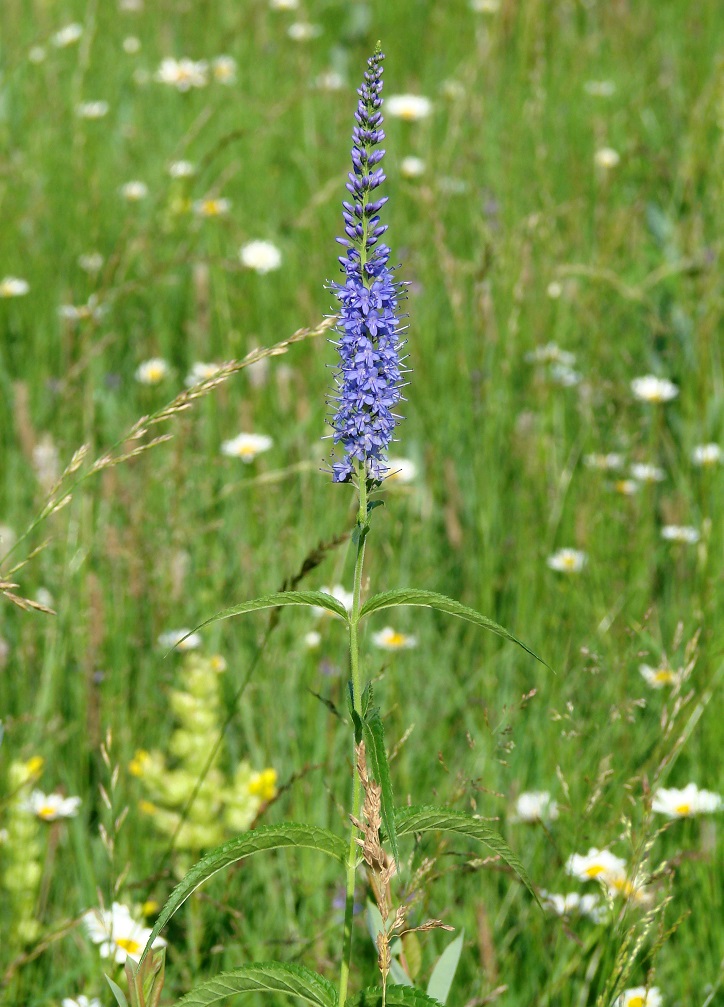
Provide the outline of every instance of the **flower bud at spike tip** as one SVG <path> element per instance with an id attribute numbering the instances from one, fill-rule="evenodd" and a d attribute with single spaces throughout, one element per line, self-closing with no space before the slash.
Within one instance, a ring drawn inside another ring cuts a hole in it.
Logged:
<path id="1" fill-rule="evenodd" d="M 363 464 L 367 479 L 378 483 L 388 471 L 387 455 L 398 417 L 393 411 L 401 399 L 402 373 L 400 351 L 403 346 L 398 305 L 403 284 L 394 279 L 393 268 L 388 265 L 390 248 L 379 240 L 387 229 L 377 215 L 388 199 L 375 191 L 386 180 L 382 167 L 376 167 L 384 156 L 384 150 L 374 149 L 385 137 L 382 126 L 382 62 L 384 58 L 378 43 L 358 92 L 359 100 L 352 137 L 352 168 L 345 186 L 353 199 L 343 202 L 344 237 L 336 239 L 347 251 L 339 259 L 346 282 L 329 284 L 341 306 L 336 330 L 339 361 L 329 402 L 333 411 L 330 421 L 335 448 L 331 462 L 333 482 L 350 482 Z"/>

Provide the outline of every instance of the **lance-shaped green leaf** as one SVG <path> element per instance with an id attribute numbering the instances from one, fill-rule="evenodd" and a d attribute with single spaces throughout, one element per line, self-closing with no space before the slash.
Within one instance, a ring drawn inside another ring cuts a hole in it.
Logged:
<path id="1" fill-rule="evenodd" d="M 294 823 L 284 823 L 280 825 L 265 826 L 242 834 L 211 851 L 190 870 L 172 892 L 162 910 L 152 930 L 142 956 L 142 962 L 156 937 L 179 908 L 198 887 L 218 872 L 244 858 L 258 852 L 287 847 L 309 848 L 328 854 L 342 864 L 346 863 L 347 847 L 343 840 L 328 830 L 314 826 Z"/>
<path id="2" fill-rule="evenodd" d="M 227 997 L 245 993 L 262 993 L 285 994 L 296 999 L 301 999 L 317 1007 L 335 1007 L 337 998 L 336 989 L 329 981 L 317 973 L 299 965 L 277 962 L 251 963 L 229 972 L 224 972 L 200 984 L 178 1001 L 176 1007 L 206 1007 Z"/>
<path id="3" fill-rule="evenodd" d="M 464 933 L 460 933 L 444 950 L 433 968 L 427 987 L 427 993 L 441 1003 L 446 1004 L 462 951 L 464 939 Z"/>
<path id="4" fill-rule="evenodd" d="M 396 814 L 397 836 L 433 831 L 441 831 L 453 833 L 481 842 L 497 853 L 518 877 L 540 905 L 538 897 L 523 865 L 502 837 L 485 822 L 466 813 L 442 807 L 425 806 L 401 808 Z"/>
<path id="5" fill-rule="evenodd" d="M 462 619 L 495 633 L 505 639 L 515 643 L 541 663 L 549 667 L 540 657 L 505 628 L 474 610 L 449 597 L 430 591 L 414 589 L 397 589 L 378 594 L 368 599 L 362 607 L 360 613 L 360 619 L 379 610 L 401 606 L 415 606 L 432 608 Z"/>
<path id="6" fill-rule="evenodd" d="M 383 1003 L 388 1007 L 443 1007 L 439 1002 L 421 990 L 410 986 L 402 985 L 388 985 L 386 989 L 386 997 L 383 998 L 383 992 L 382 987 L 374 987 L 368 988 L 347 999 L 345 1007 L 383 1007 Z"/>
<path id="7" fill-rule="evenodd" d="M 400 861 L 396 827 L 394 801 L 384 736 L 384 730 L 378 707 L 371 707 L 367 712 L 362 722 L 363 733 L 369 767 L 373 776 L 381 791 L 381 817 L 394 860 L 399 867 Z"/>
<path id="8" fill-rule="evenodd" d="M 338 600 L 330 595 L 323 592 L 313 591 L 287 591 L 275 593 L 247 601 L 218 612 L 204 621 L 189 632 L 187 636 L 209 625 L 235 616 L 257 611 L 288 606 L 305 606 L 322 608 L 348 622 L 348 612 Z M 176 646 L 183 641 L 185 637 L 177 642 Z"/>

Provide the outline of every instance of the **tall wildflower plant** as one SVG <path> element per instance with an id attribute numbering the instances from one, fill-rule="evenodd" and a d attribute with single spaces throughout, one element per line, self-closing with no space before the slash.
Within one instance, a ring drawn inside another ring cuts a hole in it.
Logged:
<path id="1" fill-rule="evenodd" d="M 414 902 L 408 897 L 396 902 L 392 887 L 396 877 L 412 873 L 400 849 L 406 837 L 430 831 L 443 831 L 476 840 L 491 848 L 536 898 L 524 867 L 502 838 L 481 819 L 443 806 L 396 807 L 381 715 L 374 703 L 370 682 L 365 683 L 359 645 L 360 623 L 374 612 L 402 605 L 432 608 L 465 620 L 529 649 L 501 626 L 455 600 L 425 589 L 400 588 L 362 598 L 365 549 L 375 502 L 368 498 L 388 473 L 387 453 L 398 417 L 394 411 L 401 398 L 402 370 L 398 303 L 401 285 L 389 265 L 390 249 L 379 241 L 386 229 L 378 214 L 387 199 L 377 192 L 385 177 L 382 168 L 382 55 L 379 44 L 369 61 L 360 90 L 353 137 L 352 166 L 347 185 L 351 198 L 343 203 L 345 253 L 340 259 L 345 281 L 331 286 L 341 306 L 337 324 L 339 360 L 331 402 L 334 449 L 331 466 L 333 482 L 351 484 L 358 494 L 357 518 L 352 537 L 355 559 L 352 609 L 325 592 L 288 590 L 249 601 L 216 614 L 203 625 L 244 613 L 287 606 L 315 606 L 335 614 L 347 624 L 349 636 L 349 693 L 352 769 L 349 835 L 345 838 L 311 823 L 290 822 L 253 829 L 218 847 L 196 864 L 171 894 L 154 927 L 139 965 L 128 962 L 130 998 L 136 1007 L 153 1001 L 137 991 L 152 987 L 159 996 L 163 964 L 151 944 L 182 904 L 204 881 L 223 868 L 260 851 L 292 846 L 309 847 L 335 860 L 346 877 L 346 900 L 337 983 L 303 966 L 281 962 L 251 963 L 198 985 L 183 1001 L 201 1006 L 235 993 L 258 991 L 282 993 L 321 1007 L 422 1007 L 446 1002 L 463 942 L 459 936 L 436 964 L 426 991 L 414 987 L 398 958 L 401 936 L 444 926 L 439 920 L 427 920 L 415 926 L 407 920 Z M 374 902 L 368 915 L 374 932 L 381 982 L 351 994 L 349 989 L 353 951 L 353 903 L 359 867 L 365 866 Z M 407 893 L 421 887 L 420 871 L 404 879 Z"/>

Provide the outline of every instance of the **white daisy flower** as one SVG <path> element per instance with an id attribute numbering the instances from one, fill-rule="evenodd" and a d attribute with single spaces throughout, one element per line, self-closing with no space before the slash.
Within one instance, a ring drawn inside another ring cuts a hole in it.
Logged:
<path id="1" fill-rule="evenodd" d="M 63 305 L 59 306 L 58 311 L 59 316 L 66 321 L 75 323 L 89 320 L 98 321 L 103 317 L 107 310 L 105 306 L 100 304 L 96 295 L 92 295 L 85 304 L 77 305 Z"/>
<path id="2" fill-rule="evenodd" d="M 476 13 L 492 14 L 497 13 L 500 7 L 500 0 L 469 0 L 469 5 L 472 11 Z"/>
<path id="3" fill-rule="evenodd" d="M 614 1007 L 661 1007 L 663 1000 L 660 992 L 657 987 L 652 987 L 648 988 L 641 986 L 625 990 L 614 1002 Z"/>
<path id="4" fill-rule="evenodd" d="M 212 363 L 194 362 L 190 371 L 185 380 L 186 387 L 192 387 L 215 376 L 220 368 L 220 364 Z"/>
<path id="5" fill-rule="evenodd" d="M 299 5 L 299 0 L 269 0 L 269 6 L 271 10 L 290 11 L 298 9 Z"/>
<path id="6" fill-rule="evenodd" d="M 25 809 L 44 821 L 50 822 L 65 818 L 75 817 L 82 802 L 81 797 L 75 796 L 66 798 L 59 794 L 53 794 L 47 795 L 39 790 L 33 790 L 24 804 Z"/>
<path id="7" fill-rule="evenodd" d="M 239 253 L 241 263 L 247 268 L 255 270 L 258 274 L 265 274 L 281 267 L 282 257 L 280 250 L 271 242 L 262 240 L 255 240 L 242 246 Z"/>
<path id="8" fill-rule="evenodd" d="M 620 163 L 620 154 L 612 148 L 606 147 L 596 151 L 594 158 L 596 165 L 600 168 L 607 170 L 614 168 Z"/>
<path id="9" fill-rule="evenodd" d="M 321 645 L 321 635 L 318 631 L 312 630 L 305 634 L 303 640 L 305 648 L 309 650 L 315 650 Z"/>
<path id="10" fill-rule="evenodd" d="M 400 164 L 400 172 L 403 178 L 412 179 L 421 177 L 425 172 L 426 168 L 426 164 L 421 158 L 414 156 L 408 156 L 403 158 Z"/>
<path id="11" fill-rule="evenodd" d="M 121 904 L 114 902 L 111 910 L 90 910 L 83 915 L 83 923 L 87 934 L 92 942 L 100 945 L 100 955 L 105 958 L 112 958 L 117 964 L 123 964 L 127 957 L 138 961 L 152 931 L 133 919 L 128 908 Z M 165 945 L 166 941 L 159 937 L 154 940 L 152 947 L 160 947 Z"/>
<path id="12" fill-rule="evenodd" d="M 561 916 L 579 915 L 587 916 L 595 922 L 600 922 L 606 915 L 606 907 L 601 905 L 600 896 L 594 893 L 581 894 L 574 892 L 564 894 L 556 894 L 541 890 L 540 895 L 543 906 Z"/>
<path id="13" fill-rule="evenodd" d="M 584 456 L 583 462 L 586 467 L 603 471 L 614 471 L 619 470 L 624 467 L 625 461 L 624 456 L 619 453 L 612 452 L 608 453 L 591 453 Z"/>
<path id="14" fill-rule="evenodd" d="M 569 573 L 577 573 L 581 572 L 587 561 L 587 555 L 582 551 L 570 548 L 563 548 L 558 550 L 547 559 L 546 563 L 549 568 L 558 572 Z"/>
<path id="15" fill-rule="evenodd" d="M 546 292 L 547 296 L 552 299 L 555 300 L 560 298 L 563 292 L 562 284 L 558 281 L 552 281 L 547 285 Z"/>
<path id="16" fill-rule="evenodd" d="M 387 459 L 388 472 L 384 480 L 384 484 L 395 483 L 407 484 L 413 482 L 417 475 L 417 466 L 415 462 L 410 459 L 392 457 Z"/>
<path id="17" fill-rule="evenodd" d="M 129 55 L 135 55 L 141 50 L 141 43 L 139 38 L 135 36 L 128 36 L 123 39 L 122 46 L 125 53 Z"/>
<path id="18" fill-rule="evenodd" d="M 244 463 L 250 463 L 257 455 L 270 449 L 274 445 L 271 437 L 260 434 L 242 432 L 234 438 L 223 442 L 221 446 L 221 451 L 224 455 L 241 459 Z"/>
<path id="19" fill-rule="evenodd" d="M 78 264 L 83 271 L 91 275 L 97 274 L 102 268 L 104 264 L 104 256 L 100 253 L 96 251 L 79 255 Z"/>
<path id="20" fill-rule="evenodd" d="M 321 593 L 328 594 L 340 602 L 347 612 L 351 612 L 353 605 L 353 593 L 347 591 L 342 585 L 336 585 L 332 587 L 324 586 L 320 588 Z M 335 617 L 334 613 L 321 607 L 315 606 L 311 610 L 316 617 L 329 616 Z"/>
<path id="21" fill-rule="evenodd" d="M 680 679 L 680 673 L 676 672 L 666 665 L 662 665 L 656 668 L 654 668 L 646 664 L 639 664 L 639 672 L 649 686 L 654 689 L 661 689 L 667 686 L 673 686 L 677 684 Z"/>
<path id="22" fill-rule="evenodd" d="M 557 364 L 569 368 L 573 367 L 576 361 L 576 356 L 572 352 L 563 350 L 555 342 L 550 342 L 529 352 L 525 356 L 526 362 L 539 364 Z"/>
<path id="23" fill-rule="evenodd" d="M 660 467 L 650 463 L 633 463 L 630 468 L 631 476 L 638 481 L 644 483 L 653 483 L 663 481 L 666 477 L 665 471 Z"/>
<path id="24" fill-rule="evenodd" d="M 57 48 L 64 48 L 73 44 L 79 40 L 83 33 L 83 26 L 78 23 L 71 23 L 56 32 L 51 38 L 51 43 Z"/>
<path id="25" fill-rule="evenodd" d="M 220 197 L 214 198 L 210 197 L 193 202 L 193 213 L 201 217 L 207 218 L 223 216 L 227 215 L 231 207 L 231 202 L 229 199 Z"/>
<path id="26" fill-rule="evenodd" d="M 307 22 L 295 22 L 288 27 L 287 32 L 288 37 L 293 41 L 302 42 L 310 41 L 320 36 L 323 30 L 321 26 Z"/>
<path id="27" fill-rule="evenodd" d="M 138 382 L 145 385 L 154 385 L 158 384 L 168 377 L 170 373 L 170 368 L 168 363 L 162 358 L 152 358 L 139 365 L 135 372 L 135 377 Z"/>
<path id="28" fill-rule="evenodd" d="M 419 95 L 407 94 L 393 95 L 387 98 L 385 105 L 387 115 L 394 118 L 400 118 L 409 122 L 416 122 L 428 117 L 432 110 L 432 103 L 429 98 Z"/>
<path id="29" fill-rule="evenodd" d="M 690 526 L 666 525 L 661 528 L 661 536 L 664 540 L 684 544 L 696 544 L 700 538 L 700 532 L 695 528 Z"/>
<path id="30" fill-rule="evenodd" d="M 137 180 L 131 180 L 123 185 L 120 189 L 121 196 L 129 202 L 138 202 L 145 198 L 148 194 L 148 187 L 144 182 Z"/>
<path id="31" fill-rule="evenodd" d="M 549 791 L 533 791 L 520 794 L 515 803 L 514 821 L 529 823 L 544 821 L 552 821 L 558 818 L 559 812 L 557 801 L 551 799 Z"/>
<path id="32" fill-rule="evenodd" d="M 231 85 L 236 82 L 237 64 L 233 57 L 226 55 L 221 55 L 213 59 L 211 64 L 213 77 L 216 82 L 226 85 Z"/>
<path id="33" fill-rule="evenodd" d="M 693 449 L 692 456 L 692 460 L 695 465 L 709 467 L 717 464 L 722 461 L 723 453 L 721 447 L 716 443 L 710 443 L 697 446 Z"/>
<path id="34" fill-rule="evenodd" d="M 411 649 L 417 646 L 417 638 L 395 630 L 389 626 L 384 628 L 380 631 L 372 634 L 372 640 L 375 646 L 381 649 L 389 651 L 395 651 L 403 649 Z"/>
<path id="35" fill-rule="evenodd" d="M 30 288 L 29 283 L 25 280 L 21 278 L 10 276 L 5 276 L 0 282 L 0 298 L 10 298 L 24 296 L 29 292 Z"/>
<path id="36" fill-rule="evenodd" d="M 660 788 L 653 794 L 652 809 L 671 818 L 693 817 L 699 814 L 715 812 L 722 807 L 722 798 L 719 794 L 703 789 L 699 789 L 695 783 L 690 783 L 683 789 L 669 788 Z"/>
<path id="37" fill-rule="evenodd" d="M 608 884 L 626 878 L 626 865 L 625 861 L 606 850 L 591 848 L 586 855 L 572 854 L 567 861 L 565 867 L 567 873 L 582 880 L 599 879 Z"/>
<path id="38" fill-rule="evenodd" d="M 557 363 L 550 367 L 549 375 L 551 380 L 562 387 L 574 387 L 582 381 L 582 377 L 581 373 L 574 370 L 574 369 L 563 364 Z"/>
<path id="39" fill-rule="evenodd" d="M 88 120 L 97 120 L 105 117 L 108 113 L 110 107 L 108 102 L 103 100 L 97 100 L 81 103 L 76 106 L 76 114 L 81 118 Z"/>
<path id="40" fill-rule="evenodd" d="M 647 375 L 632 380 L 630 385 L 635 398 L 648 403 L 665 403 L 677 397 L 679 393 L 678 387 L 670 380 L 652 375 Z"/>
<path id="41" fill-rule="evenodd" d="M 166 650 L 175 649 L 182 652 L 198 649 L 202 644 L 202 639 L 199 633 L 192 632 L 187 628 L 167 631 L 159 635 L 157 643 L 160 647 Z"/>
<path id="42" fill-rule="evenodd" d="M 168 173 L 173 178 L 179 179 L 192 177 L 196 172 L 196 166 L 191 162 L 187 160 L 178 160 L 170 163 L 168 167 Z"/>
<path id="43" fill-rule="evenodd" d="M 90 998 L 82 994 L 74 998 L 63 998 L 61 1002 L 61 1007 L 102 1007 L 100 999 L 96 997 Z"/>
<path id="44" fill-rule="evenodd" d="M 633 479 L 620 479 L 613 483 L 611 487 L 614 491 L 624 496 L 633 496 L 640 490 L 640 484 Z"/>
<path id="45" fill-rule="evenodd" d="M 175 87 L 179 92 L 186 92 L 194 88 L 200 88 L 206 86 L 208 82 L 208 65 L 206 61 L 196 61 L 186 58 L 177 60 L 173 58 L 164 58 L 155 76 L 156 81 Z"/>

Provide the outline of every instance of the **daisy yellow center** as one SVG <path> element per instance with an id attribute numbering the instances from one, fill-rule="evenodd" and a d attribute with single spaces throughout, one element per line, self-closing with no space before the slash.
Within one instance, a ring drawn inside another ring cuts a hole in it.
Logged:
<path id="1" fill-rule="evenodd" d="M 592 878 L 597 877 L 604 872 L 605 868 L 599 864 L 594 864 L 585 869 L 585 873 L 587 877 Z"/>
<path id="2" fill-rule="evenodd" d="M 691 814 L 691 805 L 688 803 L 683 803 L 675 806 L 674 810 L 678 815 L 685 816 Z"/>
<path id="3" fill-rule="evenodd" d="M 163 369 L 157 365 L 153 365 L 148 368 L 147 372 L 147 376 L 148 380 L 152 382 L 156 382 L 161 380 L 163 376 Z"/>
<path id="4" fill-rule="evenodd" d="M 239 448 L 238 451 L 239 456 L 243 458 L 252 458 L 255 456 L 256 452 L 255 448 L 250 445 L 246 445 Z"/>
<path id="5" fill-rule="evenodd" d="M 562 565 L 567 569 L 571 570 L 575 568 L 576 564 L 576 557 L 571 555 L 565 555 L 562 559 Z"/>
<path id="6" fill-rule="evenodd" d="M 628 1000 L 627 1007 L 645 1007 L 645 997 L 638 995 L 633 997 Z"/>
<path id="7" fill-rule="evenodd" d="M 673 682 L 674 677 L 672 672 L 667 669 L 661 669 L 656 672 L 654 676 L 654 682 L 661 684 L 667 684 Z"/>
<path id="8" fill-rule="evenodd" d="M 56 810 L 53 806 L 47 805 L 43 805 L 38 809 L 37 814 L 41 819 L 46 820 L 51 820 L 55 816 Z"/>
<path id="9" fill-rule="evenodd" d="M 203 212 L 208 216 L 213 216 L 221 214 L 221 203 L 217 200 L 206 200 L 202 205 Z"/>
<path id="10" fill-rule="evenodd" d="M 403 646 L 406 642 L 406 637 L 403 633 L 397 632 L 393 632 L 388 636 L 386 641 L 389 646 L 395 647 L 399 647 Z"/>
<path id="11" fill-rule="evenodd" d="M 137 954 L 141 949 L 141 944 L 131 938 L 116 938 L 115 941 L 116 945 L 130 954 Z"/>

